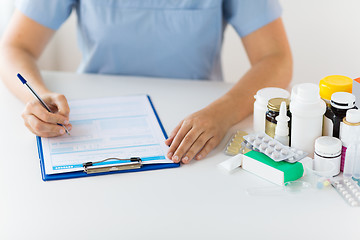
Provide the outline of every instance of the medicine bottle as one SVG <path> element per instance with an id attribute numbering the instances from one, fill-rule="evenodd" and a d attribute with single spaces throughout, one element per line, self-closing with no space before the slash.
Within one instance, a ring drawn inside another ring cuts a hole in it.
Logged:
<path id="1" fill-rule="evenodd" d="M 340 124 L 340 133 L 339 135 L 342 142 L 342 148 L 341 161 L 340 170 L 343 171 L 344 167 L 346 152 L 347 148 L 351 143 L 353 141 L 352 136 L 360 127 L 360 110 L 356 109 L 351 109 L 346 112 L 346 116 Z"/>
<path id="2" fill-rule="evenodd" d="M 337 92 L 333 94 L 332 93 L 330 104 L 330 106 L 327 106 L 327 110 L 326 110 L 324 118 L 323 135 L 326 136 L 330 136 L 334 137 L 339 138 L 340 124 L 345 116 L 346 116 L 346 112 L 350 109 L 358 109 L 355 105 L 355 97 L 353 94 L 345 92 Z"/>
<path id="3" fill-rule="evenodd" d="M 269 88 L 264 88 L 259 90 L 254 97 L 257 100 L 254 102 L 253 123 L 254 132 L 264 132 L 265 130 L 265 117 L 267 110 L 267 105 L 269 100 L 273 98 L 284 98 L 288 99 L 290 98 L 290 94 L 287 90 L 279 88 L 273 87 L 267 87 Z"/>
<path id="4" fill-rule="evenodd" d="M 310 83 L 304 83 L 296 85 L 292 88 L 292 93 L 290 106 L 291 118 L 291 146 L 296 148 L 307 152 L 312 156 L 314 152 L 314 148 L 315 140 L 322 135 L 323 116 L 326 110 L 326 105 L 324 101 L 320 98 L 319 92 L 319 88 L 317 85 Z"/>
<path id="5" fill-rule="evenodd" d="M 320 96 L 326 103 L 328 108 L 329 106 L 330 108 L 330 103 L 332 94 L 336 92 L 345 92 L 352 93 L 353 81 L 351 78 L 345 76 L 339 75 L 330 75 L 320 80 L 319 84 L 320 92 Z M 331 134 L 329 134 L 329 130 L 331 127 L 327 125 L 329 122 L 325 120 L 325 116 L 324 115 L 323 131 L 322 135 L 325 136 L 332 136 L 332 132 Z"/>
<path id="6" fill-rule="evenodd" d="M 315 143 L 314 166 L 314 170 L 322 172 L 329 172 L 329 176 L 337 176 L 340 172 L 340 165 L 342 146 L 342 142 L 337 138 L 327 136 L 323 136 L 316 139 Z"/>
<path id="7" fill-rule="evenodd" d="M 277 122 L 276 117 L 279 116 L 281 103 L 284 102 L 286 103 L 287 115 L 287 116 L 291 118 L 291 114 L 289 110 L 289 103 L 290 103 L 289 99 L 283 98 L 273 98 L 268 101 L 265 124 L 265 133 L 271 137 L 274 138 L 275 134 L 275 130 Z"/>

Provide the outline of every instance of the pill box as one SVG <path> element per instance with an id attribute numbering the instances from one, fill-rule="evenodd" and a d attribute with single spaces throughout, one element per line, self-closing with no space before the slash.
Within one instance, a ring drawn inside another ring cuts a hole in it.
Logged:
<path id="1" fill-rule="evenodd" d="M 256 151 L 251 151 L 243 155 L 242 160 L 242 168 L 267 180 L 271 182 L 279 185 L 283 185 L 288 182 L 294 181 L 300 178 L 304 175 L 304 169 L 303 165 L 299 162 L 293 163 L 289 163 L 285 161 L 281 161 L 277 162 L 273 161 L 271 158 L 264 154 Z"/>

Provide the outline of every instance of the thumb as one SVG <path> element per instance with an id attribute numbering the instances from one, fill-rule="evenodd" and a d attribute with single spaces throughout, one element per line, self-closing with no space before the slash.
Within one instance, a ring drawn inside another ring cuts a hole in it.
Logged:
<path id="1" fill-rule="evenodd" d="M 53 102 L 53 104 L 55 104 L 58 110 L 58 113 L 64 116 L 69 117 L 70 109 L 67 100 L 65 96 L 61 94 L 58 94 L 52 98 Z"/>

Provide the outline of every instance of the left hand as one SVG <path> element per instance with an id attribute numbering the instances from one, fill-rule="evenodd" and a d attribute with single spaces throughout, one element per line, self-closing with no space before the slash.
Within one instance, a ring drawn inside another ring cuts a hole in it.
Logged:
<path id="1" fill-rule="evenodd" d="M 181 161 L 184 163 L 188 163 L 193 159 L 199 160 L 203 158 L 214 148 L 218 145 L 228 130 L 231 126 L 226 120 L 226 116 L 220 114 L 217 108 L 208 106 L 208 107 L 192 114 L 180 122 L 172 132 L 169 138 L 164 142 L 170 146 L 167 156 L 174 161 L 172 162 L 178 163 Z"/>

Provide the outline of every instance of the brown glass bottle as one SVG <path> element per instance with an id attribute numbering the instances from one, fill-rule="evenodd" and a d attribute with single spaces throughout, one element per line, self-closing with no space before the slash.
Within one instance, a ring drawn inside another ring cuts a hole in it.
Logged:
<path id="1" fill-rule="evenodd" d="M 290 101 L 289 99 L 281 98 L 274 98 L 269 100 L 267 107 L 268 109 L 266 113 L 265 129 L 265 133 L 271 137 L 274 138 L 276 125 L 277 124 L 276 117 L 279 115 L 281 102 L 285 101 L 286 102 L 287 110 L 287 114 L 291 119 L 291 114 L 289 110 L 289 105 Z M 292 121 L 289 121 L 289 130 L 291 129 L 290 122 Z M 290 133 L 289 136 L 290 138 Z"/>

